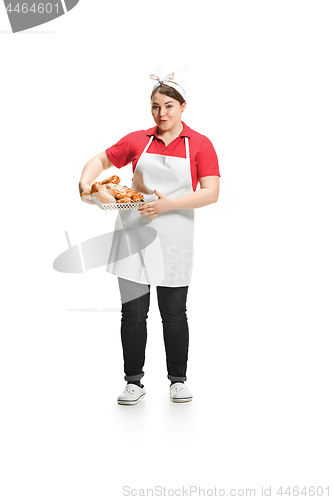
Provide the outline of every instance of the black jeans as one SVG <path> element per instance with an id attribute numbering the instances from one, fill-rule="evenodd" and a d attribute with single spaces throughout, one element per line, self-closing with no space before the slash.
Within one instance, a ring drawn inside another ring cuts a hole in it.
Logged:
<path id="1" fill-rule="evenodd" d="M 140 380 L 144 374 L 143 369 L 145 358 L 145 351 L 147 339 L 147 326 L 146 322 L 148 315 L 150 300 L 150 285 L 141 284 L 118 277 L 122 303 L 121 338 L 123 350 L 125 378 L 128 382 Z M 158 304 L 162 320 L 168 378 L 172 382 L 186 381 L 186 375 L 189 341 L 189 332 L 186 311 L 186 303 L 188 286 L 176 287 L 170 287 L 156 286 L 157 292 Z"/>

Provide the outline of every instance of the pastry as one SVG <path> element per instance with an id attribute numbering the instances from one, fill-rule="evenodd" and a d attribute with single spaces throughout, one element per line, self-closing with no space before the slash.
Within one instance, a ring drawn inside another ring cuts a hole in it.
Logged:
<path id="1" fill-rule="evenodd" d="M 131 201 L 140 201 L 144 199 L 144 198 L 143 194 L 139 193 L 131 188 L 130 188 L 126 186 L 122 187 L 124 188 L 128 196 L 129 197 L 133 200 Z"/>
<path id="2" fill-rule="evenodd" d="M 102 187 L 102 184 L 99 182 L 94 182 L 91 187 L 91 192 L 94 193 L 98 192 L 100 189 L 104 189 Z"/>
<path id="3" fill-rule="evenodd" d="M 144 201 L 144 197 L 143 194 L 137 192 L 131 188 L 124 186 L 119 185 L 120 179 L 118 176 L 114 175 L 100 182 L 95 182 L 91 185 L 91 189 L 87 189 L 81 193 L 81 196 L 89 197 L 89 199 L 94 198 L 101 203 L 132 203 L 138 201 Z"/>
<path id="4" fill-rule="evenodd" d="M 97 182 L 92 185 L 92 194 L 95 199 L 101 203 L 106 203 L 115 202 L 115 198 L 107 191 L 101 183 Z"/>
<path id="5" fill-rule="evenodd" d="M 116 198 L 121 198 L 126 197 L 128 196 L 126 192 L 123 188 L 112 183 L 108 183 L 110 184 L 104 184 L 103 186 L 107 191 L 110 194 Z"/>
<path id="6" fill-rule="evenodd" d="M 132 193 L 131 198 L 133 202 L 140 201 L 144 200 L 144 198 L 143 194 L 139 193 L 134 192 L 136 193 L 134 194 L 133 195 Z"/>
<path id="7" fill-rule="evenodd" d="M 117 200 L 116 203 L 132 203 L 132 202 L 131 198 L 127 197 L 124 197 L 124 198 Z"/>
<path id="8" fill-rule="evenodd" d="M 110 183 L 117 184 L 121 181 L 120 180 L 119 176 L 115 175 L 112 176 L 100 182 L 103 184 L 107 184 Z"/>
<path id="9" fill-rule="evenodd" d="M 113 187 L 113 196 L 118 199 L 121 198 L 128 198 L 126 191 L 120 188 Z"/>
<path id="10" fill-rule="evenodd" d="M 90 196 L 91 194 L 91 188 L 85 190 L 81 193 L 81 197 Z"/>
<path id="11" fill-rule="evenodd" d="M 111 195 L 113 196 L 114 192 L 113 185 L 111 184 L 103 184 L 103 188 Z"/>
<path id="12" fill-rule="evenodd" d="M 100 191 L 94 194 L 94 198 L 101 203 L 109 203 L 113 201 L 115 199 L 105 191 L 103 190 L 104 191 Z"/>

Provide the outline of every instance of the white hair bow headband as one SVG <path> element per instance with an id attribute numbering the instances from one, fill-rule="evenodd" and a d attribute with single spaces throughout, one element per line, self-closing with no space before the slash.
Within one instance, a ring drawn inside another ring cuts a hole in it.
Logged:
<path id="1" fill-rule="evenodd" d="M 162 80 L 155 74 L 149 75 L 151 79 L 159 81 L 157 82 L 153 88 L 153 90 L 163 84 L 171 87 L 178 91 L 186 101 L 186 94 L 184 89 L 179 85 L 175 82 L 171 81 L 174 79 L 174 73 L 172 73 L 168 75 Z"/>

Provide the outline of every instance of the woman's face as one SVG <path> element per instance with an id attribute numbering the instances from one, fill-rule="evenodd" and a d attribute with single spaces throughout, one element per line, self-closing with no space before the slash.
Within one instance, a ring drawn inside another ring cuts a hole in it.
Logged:
<path id="1" fill-rule="evenodd" d="M 166 95 L 156 92 L 153 97 L 151 105 L 152 107 L 152 115 L 156 124 L 161 132 L 171 131 L 175 126 L 178 127 L 181 121 L 182 113 L 186 106 L 186 103 L 181 104 L 176 100 Z"/>

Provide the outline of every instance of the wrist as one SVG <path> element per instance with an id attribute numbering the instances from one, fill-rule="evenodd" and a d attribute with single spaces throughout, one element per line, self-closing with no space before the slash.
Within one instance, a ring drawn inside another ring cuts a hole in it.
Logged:
<path id="1" fill-rule="evenodd" d="M 81 180 L 79 182 L 79 188 L 83 188 L 86 189 L 91 186 L 86 182 L 87 181 Z"/>
<path id="2" fill-rule="evenodd" d="M 170 199 L 169 206 L 170 206 L 169 210 L 173 210 L 177 209 L 177 198 L 170 198 L 169 201 Z"/>

